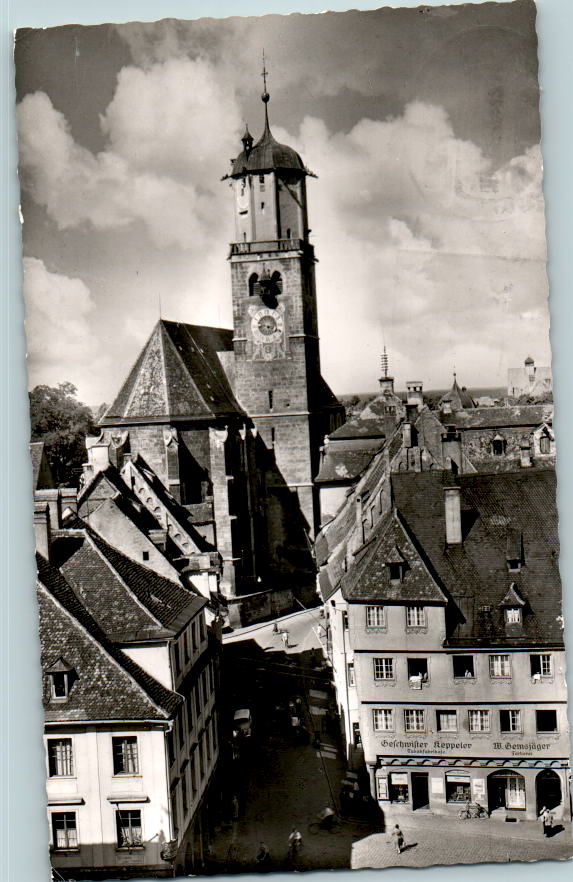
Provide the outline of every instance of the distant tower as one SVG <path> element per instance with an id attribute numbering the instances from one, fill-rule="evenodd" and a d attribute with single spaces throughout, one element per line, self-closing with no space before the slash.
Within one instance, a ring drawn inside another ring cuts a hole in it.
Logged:
<path id="1" fill-rule="evenodd" d="M 233 163 L 229 177 L 233 183 L 235 211 L 235 239 L 230 252 L 234 325 L 235 391 L 238 399 L 253 420 L 265 445 L 274 455 L 273 466 L 267 474 L 267 492 L 284 498 L 286 488 L 295 494 L 311 536 L 318 525 L 318 507 L 313 480 L 318 472 L 320 446 L 324 437 L 343 421 L 343 410 L 321 377 L 314 268 L 314 251 L 309 239 L 307 212 L 306 178 L 309 173 L 295 150 L 276 141 L 270 130 L 268 114 L 269 94 L 266 87 L 266 70 L 263 56 L 263 76 L 264 132 L 255 145 L 247 127 L 242 138 L 243 150 Z M 284 519 L 284 511 L 274 519 Z"/>

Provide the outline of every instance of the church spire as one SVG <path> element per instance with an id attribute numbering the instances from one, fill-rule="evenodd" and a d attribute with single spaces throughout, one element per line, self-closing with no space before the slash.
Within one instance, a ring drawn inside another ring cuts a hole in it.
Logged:
<path id="1" fill-rule="evenodd" d="M 268 104 L 270 100 L 270 95 L 267 90 L 267 77 L 268 73 L 266 66 L 265 53 L 263 48 L 262 56 L 263 66 L 261 75 L 263 79 L 263 92 L 260 99 L 263 101 L 265 109 L 265 134 L 270 133 L 268 114 Z"/>

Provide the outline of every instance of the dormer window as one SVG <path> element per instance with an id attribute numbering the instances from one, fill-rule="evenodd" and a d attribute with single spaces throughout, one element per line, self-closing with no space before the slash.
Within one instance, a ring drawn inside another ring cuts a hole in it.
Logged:
<path id="1" fill-rule="evenodd" d="M 395 545 L 386 561 L 386 566 L 388 570 L 389 579 L 391 584 L 399 583 L 403 581 L 407 565 L 404 556 L 398 547 Z"/>
<path id="2" fill-rule="evenodd" d="M 65 702 L 68 698 L 74 683 L 77 679 L 77 675 L 73 667 L 66 662 L 65 659 L 61 658 L 52 666 L 45 671 L 49 679 L 50 691 L 50 696 L 52 701 L 61 702 Z"/>
<path id="3" fill-rule="evenodd" d="M 505 454 L 506 450 L 507 443 L 505 438 L 498 434 L 491 440 L 491 451 L 494 456 L 501 456 Z"/>
<path id="4" fill-rule="evenodd" d="M 517 607 L 505 607 L 505 622 L 508 624 L 520 624 L 522 621 L 522 612 L 521 608 L 516 606 Z"/>
<path id="5" fill-rule="evenodd" d="M 400 563 L 392 562 L 388 563 L 389 577 L 391 582 L 402 582 L 402 573 L 403 565 Z"/>
<path id="6" fill-rule="evenodd" d="M 541 454 L 551 454 L 551 441 L 548 435 L 541 435 L 539 442 L 539 448 Z"/>

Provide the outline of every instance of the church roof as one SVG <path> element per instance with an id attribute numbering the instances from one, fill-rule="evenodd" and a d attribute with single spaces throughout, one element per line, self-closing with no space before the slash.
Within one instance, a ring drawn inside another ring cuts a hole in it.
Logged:
<path id="1" fill-rule="evenodd" d="M 454 373 L 454 380 L 451 390 L 440 399 L 439 405 L 445 402 L 451 402 L 451 409 L 453 412 L 469 408 L 473 408 L 476 406 L 472 397 L 465 387 L 460 388 L 457 382 L 456 376 Z"/>
<path id="2" fill-rule="evenodd" d="M 263 134 L 257 143 L 248 151 L 244 150 L 233 162 L 231 177 L 240 176 L 246 173 L 267 171 L 275 169 L 294 170 L 306 173 L 305 165 L 298 153 L 292 148 L 276 141 L 271 132 L 266 113 L 265 114 L 265 126 Z"/>
<path id="3" fill-rule="evenodd" d="M 229 414 L 242 413 L 218 356 L 219 352 L 232 351 L 232 330 L 159 320 L 117 396 L 101 421 L 102 425 L 132 424 L 142 422 L 170 422 L 184 420 L 208 419 Z"/>

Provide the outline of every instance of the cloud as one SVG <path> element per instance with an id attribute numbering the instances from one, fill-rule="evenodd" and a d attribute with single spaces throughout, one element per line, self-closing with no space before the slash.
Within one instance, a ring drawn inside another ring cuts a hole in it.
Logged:
<path id="1" fill-rule="evenodd" d="M 90 322 L 96 307 L 89 290 L 83 281 L 49 271 L 42 260 L 26 256 L 24 260 L 24 294 L 26 309 L 27 360 L 30 385 L 45 384 L 56 384 L 68 379 L 77 386 L 81 397 L 83 388 L 92 391 L 93 376 L 108 365 L 100 343 L 90 328 Z M 88 399 L 88 403 L 97 403 L 97 399 Z"/>
<path id="2" fill-rule="evenodd" d="M 25 96 L 18 109 L 20 160 L 24 183 L 38 203 L 43 205 L 61 230 L 83 225 L 101 230 L 126 228 L 141 222 L 156 246 L 204 250 L 213 231 L 219 227 L 225 198 L 218 180 L 236 146 L 240 119 L 234 98 L 223 89 L 208 62 L 174 59 L 144 71 L 130 67 L 121 70 L 113 100 L 101 118 L 102 129 L 107 138 L 106 149 L 95 155 L 74 141 L 65 117 L 54 108 L 48 96 L 41 92 Z M 217 132 L 217 150 L 213 144 L 213 132 Z M 221 168 L 221 156 L 225 157 L 225 165 Z"/>

